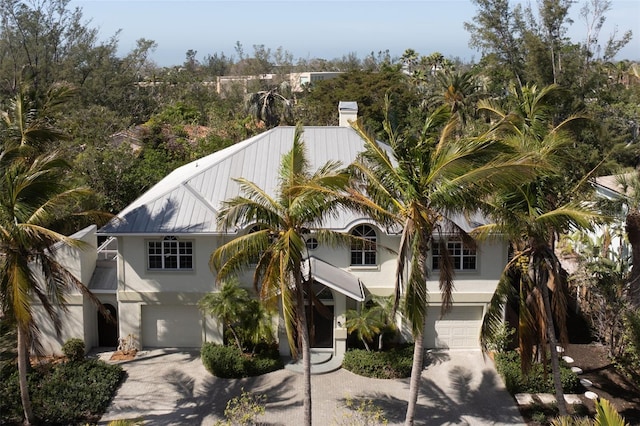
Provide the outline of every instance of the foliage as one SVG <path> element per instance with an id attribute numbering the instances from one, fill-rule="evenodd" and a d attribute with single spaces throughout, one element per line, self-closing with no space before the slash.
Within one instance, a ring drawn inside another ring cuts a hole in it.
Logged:
<path id="1" fill-rule="evenodd" d="M 227 346 L 219 345 L 209 342 L 207 342 L 202 345 L 201 354 L 202 362 L 206 369 L 215 376 L 223 378 L 238 378 L 255 376 L 265 374 L 283 368 L 283 364 L 281 359 L 277 350 L 267 350 L 253 354 L 245 354 L 235 346 Z"/>
<path id="2" fill-rule="evenodd" d="M 274 332 L 272 324 L 272 314 L 256 299 L 251 297 L 245 289 L 240 288 L 238 280 L 234 278 L 223 282 L 219 291 L 205 295 L 199 303 L 200 308 L 206 313 L 218 319 L 225 327 L 225 331 L 230 333 L 237 347 L 243 351 L 251 347 L 255 348 L 259 343 L 269 344 L 275 342 Z"/>
<path id="3" fill-rule="evenodd" d="M 402 127 L 406 127 L 410 120 L 410 114 L 411 108 L 419 104 L 419 98 L 411 89 L 402 72 L 398 70 L 389 69 L 381 72 L 354 71 L 343 74 L 335 78 L 317 82 L 307 88 L 305 92 L 300 95 L 300 99 L 296 107 L 295 114 L 302 124 L 307 125 L 319 126 L 338 125 L 337 105 L 341 101 L 356 101 L 358 105 L 358 114 L 362 119 L 366 128 L 371 130 L 377 137 L 381 138 L 385 136 L 382 124 L 385 119 L 385 97 L 390 94 L 393 98 L 393 104 L 388 116 L 393 117 L 393 124 Z"/>
<path id="4" fill-rule="evenodd" d="M 22 402 L 27 423 L 33 421 L 26 376 L 29 348 L 38 346 L 38 325 L 34 319 L 34 302 L 38 302 L 51 322 L 56 333 L 60 334 L 62 323 L 61 306 L 64 310 L 67 291 L 76 290 L 101 309 L 102 305 L 83 283 L 60 263 L 54 247 L 82 248 L 85 243 L 65 235 L 76 231 L 87 222 L 98 223 L 106 217 L 91 208 L 93 201 L 92 192 L 87 188 L 75 186 L 68 178 L 70 165 L 55 148 L 55 142 L 65 139 L 64 133 L 52 126 L 44 113 L 54 111 L 68 100 L 69 89 L 59 85 L 46 93 L 52 96 L 38 109 L 33 109 L 28 97 L 22 91 L 16 96 L 11 110 L 4 113 L 0 157 L 0 264 L 0 309 L 17 328 L 17 348 Z"/>
<path id="5" fill-rule="evenodd" d="M 617 411 L 607 399 L 597 399 L 595 403 L 596 414 L 593 420 L 584 417 L 568 416 L 557 417 L 551 421 L 551 426 L 626 426 L 628 425 L 622 416 Z"/>
<path id="6" fill-rule="evenodd" d="M 140 426 L 144 425 L 144 420 L 141 418 L 137 418 L 135 419 L 119 419 L 110 421 L 107 425 L 108 426 Z"/>
<path id="7" fill-rule="evenodd" d="M 340 418 L 335 420 L 331 425 L 342 426 L 375 426 L 388 424 L 388 419 L 385 418 L 383 410 L 375 405 L 370 399 L 356 401 L 351 398 L 347 398 L 344 404 L 346 408 L 351 411 L 346 413 Z"/>
<path id="8" fill-rule="evenodd" d="M 101 417 L 124 376 L 121 366 L 107 364 L 101 361 L 89 359 L 82 361 L 40 365 L 30 371 L 28 380 L 35 418 L 42 424 L 62 425 L 95 422 Z M 0 424 L 20 423 L 23 417 L 19 389 L 17 369 L 15 365 L 8 365 L 0 371 L 1 381 L 3 385 L 0 389 Z"/>
<path id="9" fill-rule="evenodd" d="M 369 345 L 377 335 L 378 339 L 378 350 L 381 351 L 386 337 L 387 341 L 391 335 L 397 331 L 396 327 L 393 321 L 393 296 L 386 297 L 374 296 L 370 301 L 366 303 L 357 310 L 350 309 L 346 313 L 346 320 L 345 325 L 349 334 L 355 336 L 364 346 L 366 350 L 371 350 Z"/>
<path id="10" fill-rule="evenodd" d="M 228 401 L 224 413 L 226 421 L 217 421 L 214 425 L 219 426 L 253 425 L 257 424 L 255 418 L 265 413 L 266 394 L 257 395 L 251 392 L 247 392 L 242 389 L 241 395 Z"/>
<path id="11" fill-rule="evenodd" d="M 266 394 L 257 395 L 251 392 L 247 392 L 242 389 L 241 395 L 228 401 L 224 412 L 225 420 L 216 422 L 214 426 L 256 425 L 256 417 L 265 413 Z"/>
<path id="12" fill-rule="evenodd" d="M 496 354 L 495 359 L 496 368 L 504 380 L 507 390 L 513 395 L 520 393 L 554 393 L 554 389 L 553 378 L 549 371 L 545 372 L 545 367 L 540 363 L 533 364 L 529 372 L 525 374 L 522 370 L 519 354 L 515 351 L 511 351 Z M 576 393 L 580 388 L 578 376 L 568 367 L 564 364 L 561 368 L 561 380 L 564 393 Z"/>
<path id="13" fill-rule="evenodd" d="M 71 338 L 64 342 L 61 349 L 66 358 L 70 361 L 82 361 L 85 356 L 85 344 L 83 340 L 79 338 Z"/>
<path id="14" fill-rule="evenodd" d="M 487 339 L 486 346 L 488 351 L 499 353 L 504 352 L 511 348 L 513 344 L 513 338 L 517 330 L 505 322 L 501 322 L 496 325 L 494 325 Z"/>
<path id="15" fill-rule="evenodd" d="M 367 377 L 386 379 L 401 378 L 409 377 L 411 373 L 413 357 L 413 345 L 406 345 L 381 352 L 373 352 L 359 349 L 355 349 L 347 351 L 344 356 L 342 367 L 356 374 Z"/>

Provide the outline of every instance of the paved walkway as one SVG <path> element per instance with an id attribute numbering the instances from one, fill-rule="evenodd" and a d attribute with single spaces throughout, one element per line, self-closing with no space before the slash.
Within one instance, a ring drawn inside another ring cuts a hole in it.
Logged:
<path id="1" fill-rule="evenodd" d="M 259 419 L 263 425 L 297 425 L 302 423 L 302 375 L 283 370 L 257 377 L 242 379 L 222 379 L 214 377 L 204 369 L 197 353 L 155 350 L 139 352 L 135 360 L 120 363 L 129 374 L 99 424 L 107 424 L 109 420 L 143 418 L 146 425 L 211 425 L 222 418 L 227 401 L 244 390 L 267 396 L 266 411 Z M 448 351 L 428 354 L 428 366 L 424 369 L 416 416 L 416 425 L 524 425 L 513 399 L 506 391 L 490 359 L 485 361 L 479 351 Z M 344 406 L 347 399 L 355 401 L 371 400 L 374 405 L 382 409 L 390 425 L 402 424 L 410 380 L 385 380 L 365 378 L 341 369 L 328 374 L 312 376 L 313 424 L 317 426 L 358 424 L 347 420 L 355 413 Z"/>

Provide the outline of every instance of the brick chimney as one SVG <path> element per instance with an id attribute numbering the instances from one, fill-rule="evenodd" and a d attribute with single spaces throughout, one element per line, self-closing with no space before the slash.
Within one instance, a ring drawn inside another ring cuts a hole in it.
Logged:
<path id="1" fill-rule="evenodd" d="M 350 127 L 350 121 L 356 121 L 358 117 L 358 107 L 357 102 L 353 101 L 340 101 L 338 106 L 339 116 L 339 126 L 344 127 Z"/>

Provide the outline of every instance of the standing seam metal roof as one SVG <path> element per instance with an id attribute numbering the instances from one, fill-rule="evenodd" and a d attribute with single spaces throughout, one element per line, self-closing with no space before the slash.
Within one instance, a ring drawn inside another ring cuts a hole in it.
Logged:
<path id="1" fill-rule="evenodd" d="M 113 235 L 128 234 L 215 234 L 221 232 L 216 223 L 217 212 L 223 201 L 239 195 L 239 184 L 232 179 L 242 177 L 254 183 L 271 194 L 275 194 L 278 182 L 278 173 L 282 156 L 290 150 L 294 141 L 295 127 L 283 127 L 275 128 L 178 168 L 169 174 L 121 212 L 110 222 L 100 230 L 101 234 Z M 345 166 L 351 163 L 364 148 L 364 142 L 357 132 L 347 127 L 305 127 L 302 137 L 304 141 L 312 171 L 330 161 L 339 161 Z M 361 218 L 347 212 L 336 219 L 328 219 L 323 225 L 331 229 L 346 229 Z"/>

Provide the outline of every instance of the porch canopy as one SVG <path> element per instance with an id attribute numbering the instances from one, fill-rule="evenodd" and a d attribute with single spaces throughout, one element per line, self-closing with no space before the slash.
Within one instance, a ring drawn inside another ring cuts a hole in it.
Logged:
<path id="1" fill-rule="evenodd" d="M 361 281 L 353 275 L 345 271 L 319 259 L 311 255 L 303 264 L 302 272 L 304 276 L 309 276 L 309 269 L 311 275 L 314 280 L 357 301 L 361 302 L 365 300 L 364 289 Z"/>

